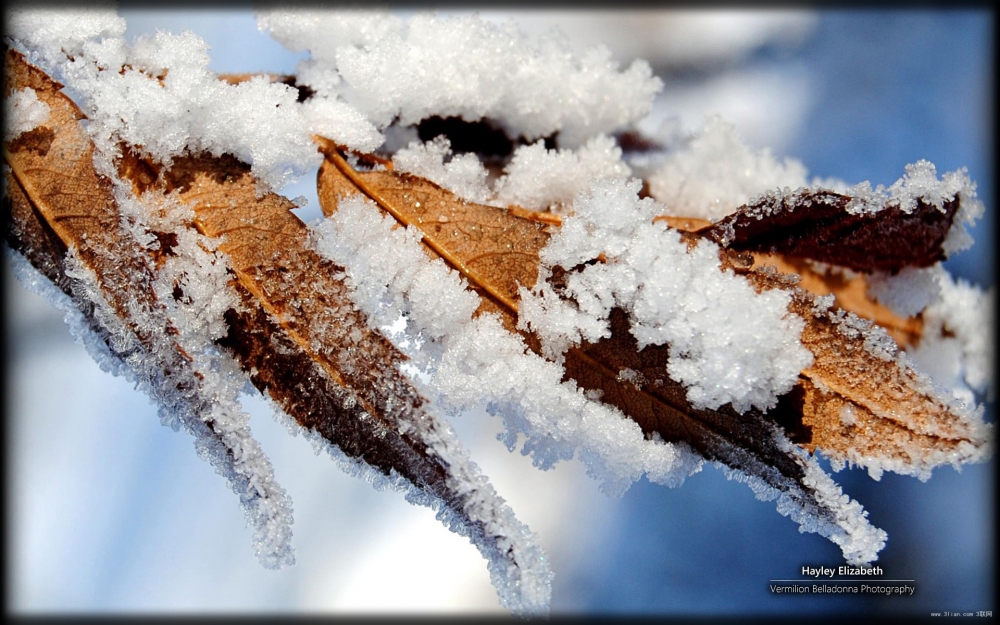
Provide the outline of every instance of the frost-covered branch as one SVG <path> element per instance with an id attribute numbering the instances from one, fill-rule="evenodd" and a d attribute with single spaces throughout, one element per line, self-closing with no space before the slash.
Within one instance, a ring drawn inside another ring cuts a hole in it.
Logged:
<path id="1" fill-rule="evenodd" d="M 601 46 L 577 55 L 559 38 L 536 38 L 474 16 L 401 18 L 380 12 L 263 12 L 258 25 L 294 51 L 308 51 L 293 77 L 279 81 L 265 74 L 222 80 L 210 70 L 206 44 L 191 33 L 124 38 L 125 22 L 112 12 L 16 11 L 9 14 L 5 82 L 8 244 L 71 298 L 76 326 L 111 370 L 128 376 L 159 403 L 164 423 L 185 429 L 238 495 L 255 532 L 254 547 L 265 567 L 291 564 L 291 506 L 239 403 L 250 384 L 273 402 L 281 419 L 328 450 L 340 466 L 431 508 L 484 554 L 502 603 L 517 614 L 545 613 L 550 602 L 552 571 L 535 535 L 515 515 L 465 452 L 444 418 L 480 406 L 503 420 L 507 448 L 520 448 L 542 470 L 577 457 L 608 494 L 619 495 L 640 478 L 676 487 L 709 460 L 801 525 L 834 541 L 853 565 L 875 561 L 887 538 L 818 464 L 817 453 L 834 463 L 927 478 L 934 467 L 986 461 L 992 453 L 992 429 L 977 402 L 989 388 L 992 357 L 981 338 L 993 295 L 953 280 L 939 262 L 972 244 L 967 229 L 984 211 L 964 170 L 942 175 L 926 160 L 914 164 L 889 188 L 807 179 L 804 165 L 751 150 L 718 117 L 689 139 L 666 147 L 647 137 L 643 159 L 633 159 L 623 138 L 648 114 L 662 83 L 642 60 L 621 68 Z M 427 120 L 447 120 L 452 128 L 484 123 L 510 142 L 507 153 L 453 152 L 450 137 L 419 138 Z M 303 224 L 280 189 L 318 165 L 323 222 Z M 865 286 L 854 299 L 830 276 Z M 909 343 L 901 345 L 888 333 L 905 327 Z"/>

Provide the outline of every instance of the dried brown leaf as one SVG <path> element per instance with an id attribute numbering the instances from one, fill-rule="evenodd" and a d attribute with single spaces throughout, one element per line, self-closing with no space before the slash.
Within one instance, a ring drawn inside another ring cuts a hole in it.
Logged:
<path id="1" fill-rule="evenodd" d="M 808 321 L 801 339 L 814 355 L 814 363 L 801 374 L 804 398 L 802 422 L 811 434 L 799 442 L 810 451 L 819 449 L 835 460 L 868 466 L 875 476 L 885 468 L 926 478 L 933 467 L 947 463 L 954 465 L 982 459 L 989 446 L 988 430 L 964 409 L 945 402 L 930 382 L 899 358 L 897 347 L 915 347 L 922 339 L 923 325 L 921 318 L 903 318 L 869 296 L 865 276 L 833 267 L 817 267 L 813 261 L 828 262 L 859 271 L 887 270 L 926 266 L 944 258 L 943 243 L 962 199 L 959 195 L 944 203 L 941 210 L 921 198 L 910 214 L 891 204 L 876 213 L 850 214 L 845 210 L 852 197 L 825 191 L 801 191 L 780 196 L 766 196 L 711 225 L 696 231 L 730 250 L 753 250 L 756 269 L 746 274 L 758 288 L 786 288 L 787 279 L 773 280 L 768 273 L 774 269 L 798 282 L 791 310 Z M 852 313 L 877 325 L 894 340 L 890 341 L 844 314 Z M 828 311 L 809 295 L 834 295 L 834 306 Z"/>
<path id="2" fill-rule="evenodd" d="M 867 272 L 880 270 L 894 273 L 905 267 L 928 267 L 946 257 L 942 245 L 960 204 L 959 196 L 946 201 L 940 209 L 921 199 L 910 213 L 890 203 L 877 212 L 850 213 L 847 209 L 852 197 L 824 190 L 801 190 L 794 193 L 765 195 L 701 231 L 704 236 L 730 249 L 778 254 L 788 258 L 805 258 Z"/>
<path id="3" fill-rule="evenodd" d="M 11 50 L 5 54 L 5 92 L 30 87 L 49 108 L 49 121 L 5 144 L 4 157 L 9 168 L 7 209 L 11 211 L 5 236 L 13 249 L 21 250 L 29 261 L 71 297 L 108 354 L 120 363 L 130 363 L 139 381 L 160 404 L 163 421 L 183 427 L 196 437 L 196 445 L 239 493 L 249 519 L 259 520 L 278 508 L 269 504 L 285 497 L 279 486 L 266 480 L 252 482 L 249 466 L 242 464 L 230 430 L 214 420 L 211 404 L 200 391 L 204 376 L 193 367 L 191 357 L 174 339 L 178 332 L 165 316 L 154 290 L 156 258 L 146 253 L 124 226 L 111 182 L 94 170 L 94 146 L 78 121 L 84 117 L 77 107 L 59 91 L 62 87 Z M 275 535 L 265 535 L 266 518 L 255 527 L 258 549 L 271 540 L 277 551 L 290 536 L 279 528 Z M 263 555 L 263 562 L 271 567 L 280 564 Z M 269 519 L 280 526 L 281 519 Z"/>
<path id="4" fill-rule="evenodd" d="M 923 322 L 920 316 L 904 318 L 869 296 L 867 283 L 863 275 L 829 266 L 821 267 L 807 259 L 753 251 L 749 257 L 729 255 L 730 263 L 737 267 L 772 267 L 780 273 L 797 277 L 797 286 L 814 295 L 820 296 L 831 295 L 835 297 L 834 305 L 838 308 L 855 314 L 874 323 L 885 330 L 904 349 L 916 346 L 920 341 L 923 331 Z M 653 221 L 663 221 L 672 228 L 691 233 L 705 233 L 715 228 L 713 223 L 704 219 L 675 217 L 663 215 Z"/>
<path id="5" fill-rule="evenodd" d="M 519 332 L 534 351 L 541 353 L 539 340 L 530 333 L 516 330 L 518 286 L 533 287 L 540 266 L 539 252 L 548 240 L 544 224 L 522 218 L 508 210 L 465 202 L 444 189 L 416 177 L 392 172 L 357 172 L 350 167 L 331 143 L 322 143 L 327 158 L 319 172 L 319 198 L 324 211 L 329 217 L 336 209 L 340 199 L 359 192 L 372 199 L 403 224 L 414 225 L 422 230 L 428 251 L 442 257 L 465 276 L 482 297 L 478 312 L 498 311 L 508 329 Z M 798 461 L 776 447 L 772 436 L 774 420 L 757 412 L 741 415 L 726 407 L 718 411 L 694 410 L 686 398 L 685 389 L 666 375 L 667 346 L 651 346 L 639 351 L 621 310 L 612 314 L 612 338 L 566 352 L 565 373 L 584 389 L 601 391 L 603 401 L 616 407 L 638 423 L 646 434 L 659 433 L 665 440 L 686 443 L 707 458 L 760 477 L 773 487 L 789 492 L 795 491 L 804 474 Z M 486 233 L 487 249 L 467 245 L 465 232 Z M 626 370 L 638 371 L 648 383 L 638 385 L 621 374 Z M 482 258 L 490 259 L 487 264 L 475 265 Z M 799 492 L 796 497 L 802 501 L 809 497 Z M 467 274 L 470 264 L 477 270 Z M 452 223 L 460 215 L 457 226 Z"/>
<path id="6" fill-rule="evenodd" d="M 332 142 L 318 139 L 327 158 L 322 165 L 318 177 L 318 192 L 324 212 L 329 216 L 335 208 L 338 198 L 358 193 L 359 188 L 403 225 L 414 225 L 424 233 L 424 243 L 432 254 L 441 257 L 468 279 L 470 286 L 483 296 L 477 313 L 499 312 L 509 330 L 516 331 L 516 302 L 519 285 L 532 286 L 538 276 L 538 254 L 548 241 L 544 222 L 516 217 L 504 210 L 461 201 L 448 191 L 423 178 L 393 171 L 358 172 L 346 162 Z"/>
<path id="7" fill-rule="evenodd" d="M 835 297 L 834 303 L 837 308 L 854 313 L 860 317 L 871 321 L 886 331 L 896 342 L 899 346 L 905 349 L 918 345 L 923 334 L 923 322 L 921 317 L 902 317 L 874 299 L 869 295 L 867 282 L 862 274 L 846 273 L 830 267 L 821 270 L 808 260 L 791 258 L 771 254 L 753 253 L 753 265 L 757 267 L 771 266 L 782 273 L 799 277 L 798 286 L 811 294 L 820 296 L 831 295 Z"/>
<path id="8" fill-rule="evenodd" d="M 847 332 L 835 320 L 815 310 L 815 298 L 795 286 L 796 278 L 751 268 L 754 261 L 744 253 L 722 250 L 723 266 L 748 276 L 758 288 L 782 288 L 795 294 L 792 312 L 807 320 L 802 342 L 816 355 L 815 364 L 801 374 L 801 382 L 766 415 L 754 409 L 740 415 L 728 404 L 717 410 L 695 409 L 686 398 L 686 389 L 667 375 L 668 345 L 652 345 L 639 350 L 623 310 L 611 312 L 611 337 L 567 351 L 565 358 L 565 374 L 584 389 L 601 391 L 601 400 L 620 409 L 648 434 L 659 433 L 665 440 L 685 442 L 704 456 L 758 477 L 824 517 L 828 513 L 804 480 L 802 458 L 782 450 L 771 436 L 775 425 L 782 427 L 791 440 L 810 452 L 820 449 L 835 459 L 923 474 L 933 465 L 966 461 L 980 452 L 986 439 L 962 416 L 933 396 L 926 380 L 895 360 L 882 361 L 865 346 L 866 335 Z M 535 218 L 524 219 L 518 211 L 468 203 L 428 181 L 391 171 L 357 172 L 344 160 L 334 144 L 320 140 L 327 158 L 319 173 L 320 201 L 328 217 L 342 198 L 357 193 L 365 194 L 402 224 L 418 226 L 429 253 L 440 256 L 469 279 L 483 299 L 479 311 L 498 310 L 509 330 L 517 327 L 517 286 L 532 287 L 538 275 L 539 251 L 547 242 L 546 228 Z M 704 229 L 709 224 L 663 216 L 671 224 L 686 230 Z M 558 293 L 568 269 L 556 267 L 550 280 Z M 540 352 L 538 338 L 521 331 L 531 349 Z M 482 240 L 487 241 L 489 262 L 468 267 L 483 258 Z M 692 243 L 704 235 L 692 232 L 684 236 Z"/>
<path id="9" fill-rule="evenodd" d="M 403 479 L 424 493 L 418 498 L 437 510 L 454 531 L 470 536 L 487 558 L 497 587 L 509 587 L 513 610 L 534 612 L 547 606 L 548 597 L 529 595 L 546 582 L 523 577 L 548 574 L 548 566 L 518 532 L 526 532 L 452 441 L 449 428 L 423 408 L 424 401 L 398 369 L 406 357 L 368 323 L 348 298 L 342 269 L 316 254 L 309 245 L 305 225 L 290 211 L 295 205 L 275 193 L 258 194 L 259 182 L 250 175 L 248 166 L 230 157 L 182 157 L 166 168 L 141 160 L 126 148 L 119 163 L 119 174 L 145 202 L 181 201 L 194 209 L 193 227 L 210 239 L 227 259 L 239 305 L 225 313 L 229 333 L 218 344 L 231 349 L 255 386 L 268 395 L 305 429 L 316 432 L 355 463 L 362 461 L 397 485 Z M 114 309 L 114 316 L 141 338 L 151 330 L 140 309 L 159 310 L 152 284 L 159 264 L 174 253 L 167 241 L 152 254 L 130 238 L 110 181 L 93 170 L 94 147 L 78 122 L 83 116 L 46 75 L 25 63 L 17 53 L 7 53 L 8 91 L 30 85 L 53 111 L 47 124 L 22 136 L 4 152 L 12 171 L 10 199 L 13 225 L 7 231 L 8 240 L 61 287 L 73 289 L 62 259 L 63 249 L 71 249 L 97 277 L 100 291 Z M 178 344 L 165 352 L 152 336 L 146 350 L 165 358 L 164 371 L 184 370 L 185 354 Z M 184 297 L 178 286 L 173 297 Z M 173 383 L 192 383 L 187 377 Z"/>
<path id="10" fill-rule="evenodd" d="M 799 287 L 814 295 L 834 295 L 836 307 L 871 321 L 886 330 L 901 347 L 908 348 L 918 345 L 923 333 L 923 322 L 920 316 L 904 318 L 871 297 L 868 293 L 867 283 L 862 275 L 843 271 L 833 267 L 819 269 L 816 264 L 806 259 L 758 252 L 728 255 L 729 264 L 742 268 L 771 266 L 779 272 L 791 276 L 797 276 Z M 705 232 L 714 227 L 713 223 L 704 219 L 659 215 L 652 221 L 665 223 L 670 227 L 685 233 L 686 240 L 693 245 L 698 239 L 690 235 Z M 515 216 L 555 226 L 561 225 L 562 219 L 559 215 L 547 212 L 530 211 L 511 206 L 507 210 Z"/>
<path id="11" fill-rule="evenodd" d="M 801 420 L 803 434 L 793 440 L 809 451 L 819 450 L 837 462 L 851 462 L 868 468 L 876 476 L 884 469 L 926 478 L 934 467 L 944 464 L 956 465 L 983 460 L 989 446 L 988 429 L 965 408 L 944 400 L 929 379 L 914 370 L 901 356 L 894 341 L 878 327 L 834 306 L 827 308 L 802 288 L 794 288 L 790 310 L 807 321 L 801 337 L 802 342 L 814 355 L 814 362 L 800 374 Z M 788 279 L 766 271 L 751 270 L 744 273 L 757 289 L 788 288 Z"/>
<path id="12" fill-rule="evenodd" d="M 305 225 L 290 211 L 295 206 L 287 199 L 271 192 L 257 198 L 254 180 L 248 167 L 231 158 L 178 158 L 168 170 L 161 171 L 156 184 L 195 208 L 195 227 L 210 238 L 222 240 L 218 249 L 228 256 L 235 277 L 234 284 L 249 313 L 230 312 L 233 324 L 227 342 L 238 350 L 257 388 L 270 394 L 305 428 L 321 430 L 349 456 L 361 458 L 387 475 L 393 468 L 424 489 L 446 493 L 447 468 L 428 451 L 428 443 L 416 435 L 402 435 L 399 429 L 416 430 L 417 422 L 430 419 L 421 409 L 422 399 L 397 370 L 405 358 L 378 331 L 371 330 L 346 295 L 346 287 L 337 278 L 343 271 L 308 248 Z"/>
<path id="13" fill-rule="evenodd" d="M 319 198 L 325 213 L 331 216 L 341 198 L 360 192 L 374 200 L 402 224 L 419 227 L 429 252 L 441 257 L 468 279 L 470 284 L 482 297 L 477 313 L 494 312 L 501 314 L 505 327 L 521 334 L 532 350 L 541 353 L 539 340 L 532 333 L 517 330 L 518 286 L 534 287 L 540 266 L 539 251 L 549 242 L 545 223 L 522 217 L 522 213 L 463 201 L 445 189 L 418 177 L 389 171 L 356 172 L 329 142 L 322 145 L 327 158 L 319 172 Z M 656 432 L 669 441 L 684 441 L 708 459 L 721 461 L 737 469 L 755 472 L 752 457 L 769 466 L 780 466 L 779 472 L 800 479 L 802 470 L 770 441 L 773 422 L 756 413 L 741 416 L 731 409 L 716 411 L 694 409 L 687 400 L 685 389 L 666 375 L 667 346 L 649 346 L 640 352 L 621 311 L 612 314 L 612 337 L 592 345 L 570 349 L 566 354 L 565 374 L 586 390 L 601 390 L 603 401 L 618 408 L 635 420 L 647 435 Z M 625 369 L 641 372 L 650 383 L 638 386 L 620 375 Z M 557 283 L 566 271 L 557 271 L 553 278 Z M 776 477 L 768 483 L 778 486 L 782 479 Z"/>
<path id="14" fill-rule="evenodd" d="M 123 240 L 118 228 L 119 217 L 110 184 L 95 172 L 93 161 L 93 145 L 77 122 L 84 116 L 71 102 L 60 94 L 61 85 L 52 81 L 47 75 L 26 63 L 17 52 L 8 51 L 5 57 L 5 93 L 24 88 L 33 88 L 40 100 L 49 106 L 50 117 L 47 123 L 21 135 L 5 145 L 4 156 L 10 170 L 13 225 L 8 231 L 8 240 L 31 254 L 44 254 L 51 259 L 60 257 L 68 249 L 73 249 L 85 263 L 103 275 L 102 285 L 113 307 L 123 311 L 125 304 L 116 295 L 116 289 L 128 281 L 131 274 L 141 275 L 149 272 L 147 260 Z M 43 272 L 50 276 L 61 274 L 61 263 L 53 260 L 44 264 Z M 136 294 L 149 305 L 154 297 L 151 291 Z M 121 261 L 116 263 L 112 255 L 121 253 Z"/>

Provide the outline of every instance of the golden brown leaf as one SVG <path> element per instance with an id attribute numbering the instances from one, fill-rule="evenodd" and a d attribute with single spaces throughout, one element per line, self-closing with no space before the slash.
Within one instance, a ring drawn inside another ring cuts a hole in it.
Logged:
<path id="1" fill-rule="evenodd" d="M 814 362 L 800 374 L 801 416 L 803 435 L 794 440 L 809 451 L 821 450 L 829 457 L 840 462 L 852 462 L 869 468 L 876 476 L 884 469 L 927 478 L 931 469 L 942 464 L 958 464 L 981 459 L 989 444 L 987 428 L 971 419 L 967 410 L 947 403 L 938 396 L 929 380 L 900 359 L 896 346 L 889 336 L 879 339 L 878 329 L 870 330 L 859 318 L 852 322 L 845 311 L 821 306 L 811 294 L 796 288 L 790 310 L 807 321 L 801 337 L 803 343 L 814 355 Z M 758 289 L 787 288 L 788 280 L 763 271 L 750 271 L 745 274 Z"/>
<path id="2" fill-rule="evenodd" d="M 813 310 L 815 301 L 799 291 L 794 301 L 793 311 L 810 320 L 801 338 L 814 354 L 815 362 L 801 374 L 802 424 L 809 435 L 799 440 L 810 451 L 820 449 L 838 462 L 856 462 L 866 466 L 873 457 L 901 472 L 926 476 L 935 465 L 948 462 L 956 465 L 977 457 L 988 443 L 984 429 L 955 414 L 954 410 L 935 397 L 915 372 L 894 362 L 871 357 L 864 345 L 865 336 L 846 336 L 829 314 Z M 915 347 L 922 339 L 923 323 L 920 317 L 903 318 L 869 296 L 865 276 L 829 266 L 820 271 L 812 261 L 782 254 L 753 252 L 755 268 L 771 267 L 797 280 L 797 287 L 815 296 L 834 295 L 834 308 L 853 313 L 880 326 L 903 348 Z M 944 234 L 937 233 L 927 241 L 915 243 L 907 236 L 907 254 L 936 259 Z M 932 215 L 936 226 L 950 222 L 959 202 L 952 201 L 943 214 L 924 204 L 921 212 Z M 694 224 L 694 230 L 711 235 L 722 231 L 721 226 Z M 775 240 L 775 235 L 765 234 L 760 223 L 755 221 L 756 239 Z M 758 287 L 775 284 L 758 271 L 754 273 Z M 889 210 L 882 217 L 887 220 L 899 219 L 899 212 Z M 837 210 L 850 198 L 838 196 Z M 932 229 L 918 224 L 918 231 L 926 235 Z M 800 212 L 798 226 L 810 222 Z M 912 219 L 897 228 L 914 227 Z M 832 215 L 825 215 L 828 222 L 836 222 Z"/>
<path id="3" fill-rule="evenodd" d="M 93 166 L 93 145 L 77 122 L 84 117 L 74 104 L 59 94 L 61 87 L 42 72 L 24 62 L 19 53 L 8 51 L 5 57 L 5 93 L 24 88 L 33 88 L 39 98 L 49 106 L 50 117 L 47 123 L 14 139 L 4 147 L 5 160 L 11 169 L 15 226 L 11 233 L 17 241 L 18 229 L 27 233 L 24 247 L 36 253 L 44 248 L 49 256 L 59 255 L 71 248 L 85 263 L 100 274 L 103 289 L 111 307 L 124 312 L 125 302 L 117 296 L 131 276 L 149 274 L 146 259 L 124 240 L 118 228 L 119 217 L 110 183 L 98 175 Z M 149 291 L 135 293 L 151 306 L 153 294 Z M 54 269 L 50 264 L 44 271 L 51 275 Z M 120 261 L 114 260 L 120 252 Z"/>
<path id="4" fill-rule="evenodd" d="M 72 102 L 60 93 L 60 86 L 24 60 L 17 52 L 8 51 L 5 57 L 5 92 L 30 87 L 49 108 L 49 121 L 5 145 L 4 159 L 10 168 L 8 241 L 75 301 L 90 328 L 121 367 L 128 362 L 139 383 L 160 404 L 163 421 L 183 427 L 196 437 L 196 444 L 238 493 L 248 518 L 255 521 L 255 542 L 267 567 L 288 562 L 282 547 L 291 535 L 281 515 L 282 489 L 264 475 L 254 480 L 256 464 L 243 462 L 238 431 L 216 421 L 212 403 L 202 391 L 203 374 L 192 366 L 192 358 L 176 340 L 177 330 L 167 317 L 154 289 L 157 259 L 139 244 L 124 226 L 111 181 L 97 173 L 94 164 L 94 146 L 78 121 L 84 116 Z"/>
<path id="5" fill-rule="evenodd" d="M 413 435 L 400 434 L 401 424 L 430 419 L 421 409 L 422 399 L 400 374 L 398 367 L 405 358 L 382 335 L 368 327 L 364 318 L 346 296 L 346 288 L 337 278 L 343 271 L 308 248 L 305 225 L 289 211 L 295 206 L 287 199 L 272 192 L 256 198 L 255 181 L 246 166 L 231 158 L 178 158 L 168 170 L 161 171 L 158 183 L 165 192 L 174 192 L 195 210 L 195 227 L 208 237 L 221 240 L 219 249 L 228 256 L 235 277 L 234 285 L 249 313 L 230 312 L 231 332 L 226 342 L 238 351 L 256 386 L 274 397 L 304 428 L 322 430 L 331 442 L 353 457 L 361 458 L 387 475 L 394 468 L 420 487 L 445 493 L 446 468 L 427 451 L 428 443 Z"/>
<path id="6" fill-rule="evenodd" d="M 830 268 L 824 271 L 817 270 L 814 264 L 804 259 L 789 258 L 774 254 L 753 253 L 754 267 L 772 266 L 781 273 L 799 276 L 798 286 L 813 295 L 835 295 L 835 307 L 854 313 L 860 317 L 869 320 L 886 330 L 899 346 L 905 349 L 916 346 L 919 342 L 923 331 L 923 321 L 919 316 L 904 318 L 869 296 L 865 278 L 860 274 L 850 274 Z"/>
<path id="7" fill-rule="evenodd" d="M 357 172 L 346 162 L 332 143 L 319 138 L 322 149 L 327 156 L 318 175 L 318 193 L 324 211 L 328 216 L 337 205 L 337 198 L 356 193 L 361 189 L 403 225 L 414 225 L 423 232 L 425 244 L 430 252 L 442 258 L 469 280 L 470 285 L 483 296 L 478 313 L 493 311 L 501 314 L 508 329 L 516 331 L 516 302 L 519 285 L 532 286 L 537 278 L 539 252 L 548 240 L 544 222 L 514 217 L 503 210 L 461 201 L 448 191 L 423 178 L 390 171 Z"/>

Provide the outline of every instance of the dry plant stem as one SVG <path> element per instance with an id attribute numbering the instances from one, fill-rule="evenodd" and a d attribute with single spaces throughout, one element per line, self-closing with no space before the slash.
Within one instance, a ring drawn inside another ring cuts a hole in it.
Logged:
<path id="1" fill-rule="evenodd" d="M 562 225 L 562 218 L 558 215 L 549 212 L 531 211 L 515 206 L 509 206 L 507 209 L 512 215 L 525 220 L 535 221 L 549 225 L 558 226 Z"/>

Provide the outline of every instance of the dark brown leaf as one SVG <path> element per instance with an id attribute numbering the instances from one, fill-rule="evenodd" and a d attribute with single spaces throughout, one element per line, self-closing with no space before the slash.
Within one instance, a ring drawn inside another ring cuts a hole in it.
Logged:
<path id="1" fill-rule="evenodd" d="M 770 194 L 724 218 L 700 233 L 727 248 L 781 255 L 787 258 L 805 258 L 865 272 L 880 270 L 894 273 L 905 267 L 927 267 L 945 258 L 942 245 L 961 200 L 957 197 L 945 202 L 941 210 L 922 199 L 911 213 L 906 213 L 899 206 L 890 204 L 878 212 L 852 214 L 846 210 L 852 197 L 828 191 L 816 190 L 802 190 L 789 194 Z"/>

